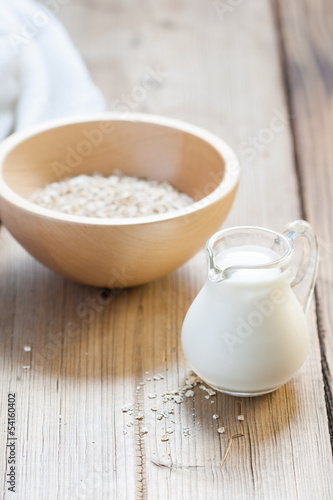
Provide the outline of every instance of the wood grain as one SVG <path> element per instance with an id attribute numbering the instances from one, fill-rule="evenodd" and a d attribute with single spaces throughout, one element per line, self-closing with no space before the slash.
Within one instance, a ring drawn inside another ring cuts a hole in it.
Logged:
<path id="1" fill-rule="evenodd" d="M 330 3 L 326 1 L 318 2 L 308 0 L 304 3 L 291 1 L 287 9 L 281 1 L 276 6 L 277 20 L 281 38 L 281 50 L 284 63 L 287 94 L 289 99 L 289 105 L 293 118 L 292 122 L 295 145 L 295 162 L 299 182 L 302 213 L 314 226 L 318 234 L 320 246 L 320 260 L 319 275 L 316 290 L 316 311 L 321 353 L 321 361 L 332 448 L 333 449 L 333 359 L 332 314 L 331 299 L 333 291 L 333 267 L 332 263 L 333 247 L 332 231 L 333 225 L 331 202 L 333 190 L 333 181 L 331 164 L 333 157 L 331 134 L 333 123 L 333 113 L 331 103 L 332 94 L 333 62 L 331 51 L 333 40 L 332 26 L 333 12 Z"/>
<path id="2" fill-rule="evenodd" d="M 40 266 L 14 242 L 5 229 L 0 230 L 0 306 L 3 376 L 1 387 L 1 426 L 6 429 L 7 392 L 15 391 L 17 399 L 18 465 L 17 498 L 32 499 L 168 499 L 328 499 L 332 498 L 332 463 L 316 316 L 313 306 L 309 316 L 311 331 L 311 352 L 305 365 L 293 380 L 273 394 L 243 401 L 244 424 L 238 421 L 238 399 L 219 394 L 207 401 L 201 389 L 195 388 L 195 396 L 175 406 L 174 423 L 157 420 L 147 393 L 182 387 L 188 371 L 180 346 L 181 325 L 188 307 L 203 283 L 206 271 L 203 251 L 169 276 L 144 286 L 105 296 L 103 307 L 95 301 L 98 290 L 67 281 Z M 277 131 L 275 115 L 288 112 L 280 61 L 279 40 L 271 3 L 263 0 L 240 3 L 221 20 L 212 4 L 186 0 L 154 2 L 73 2 L 61 7 L 60 14 L 110 103 L 131 92 L 144 76 L 147 67 L 159 67 L 168 74 L 160 85 L 135 107 L 135 111 L 144 111 L 178 117 L 206 127 L 232 144 L 244 166 L 240 189 L 226 225 L 257 224 L 280 230 L 286 222 L 301 216 L 299 177 L 294 163 L 293 142 L 289 120 Z M 131 428 L 126 425 L 134 417 L 120 410 L 129 403 L 144 414 L 144 420 L 135 420 Z M 226 463 L 220 468 L 230 436 L 241 431 L 245 436 L 234 441 Z M 167 443 L 160 440 L 166 426 L 172 425 L 174 431 Z M 158 373 L 165 377 L 160 381 L 148 381 L 137 391 L 140 382 Z M 219 422 L 227 431 L 222 436 L 217 433 L 214 412 L 220 416 Z M 1 471 L 5 470 L 5 433 L 2 438 Z M 23 350 L 23 345 L 31 345 L 31 354 Z M 149 434 L 141 435 L 143 425 L 149 429 Z M 184 437 L 184 427 L 188 427 L 191 435 Z M 32 367 L 23 371 L 22 366 L 29 363 Z"/>

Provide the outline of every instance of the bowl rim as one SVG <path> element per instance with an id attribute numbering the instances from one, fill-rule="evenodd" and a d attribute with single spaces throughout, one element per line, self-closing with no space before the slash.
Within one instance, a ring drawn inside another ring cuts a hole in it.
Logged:
<path id="1" fill-rule="evenodd" d="M 24 210 L 42 217 L 58 221 L 76 223 L 86 225 L 111 226 L 122 226 L 144 224 L 164 221 L 181 217 L 187 214 L 195 213 L 215 203 L 234 189 L 238 185 L 240 174 L 240 165 L 236 155 L 229 145 L 212 132 L 200 127 L 184 121 L 159 115 L 139 113 L 102 112 L 76 115 L 50 120 L 14 133 L 3 141 L 0 145 L 0 197 Z M 42 132 L 77 123 L 86 124 L 97 121 L 115 121 L 148 123 L 164 126 L 186 132 L 203 140 L 212 146 L 223 159 L 225 163 L 225 172 L 221 182 L 211 193 L 194 203 L 176 210 L 160 214 L 139 217 L 117 218 L 105 218 L 78 216 L 67 214 L 44 208 L 22 197 L 9 187 L 3 177 L 3 163 L 7 155 L 20 143 Z"/>

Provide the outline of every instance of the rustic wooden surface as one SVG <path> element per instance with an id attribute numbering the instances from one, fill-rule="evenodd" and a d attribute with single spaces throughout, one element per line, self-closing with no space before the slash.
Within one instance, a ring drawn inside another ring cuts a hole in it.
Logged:
<path id="1" fill-rule="evenodd" d="M 220 394 L 208 400 L 198 387 L 194 397 L 175 407 L 174 423 L 156 420 L 148 394 L 182 386 L 188 373 L 180 343 L 181 324 L 187 309 L 206 277 L 203 251 L 177 271 L 148 285 L 114 294 L 97 295 L 99 290 L 70 282 L 39 265 L 1 227 L 0 236 L 0 306 L 2 354 L 1 415 L 1 498 L 44 500 L 63 499 L 274 499 L 329 499 L 333 498 L 332 441 L 333 340 L 332 333 L 332 220 L 330 198 L 333 184 L 331 171 L 333 114 L 331 100 L 333 69 L 331 22 L 333 10 L 329 2 L 312 0 L 232 2 L 150 1 L 136 2 L 73 0 L 61 6 L 59 14 L 85 59 L 94 78 L 107 97 L 109 109 L 117 108 L 144 78 L 148 67 L 163 72 L 157 86 L 141 101 L 130 100 L 131 110 L 163 114 L 194 122 L 224 137 L 235 149 L 244 168 L 238 196 L 225 225 L 256 224 L 278 229 L 295 218 L 306 217 L 314 226 L 320 238 L 321 266 L 316 295 L 308 318 L 311 326 L 311 352 L 303 368 L 291 382 L 271 395 L 242 401 L 243 424 L 237 420 L 240 400 Z M 17 494 L 6 491 L 5 479 L 7 394 L 15 391 L 17 408 Z M 220 468 L 231 435 L 242 431 L 245 436 L 235 440 L 225 465 Z M 126 403 L 145 414 L 142 422 L 121 411 Z M 217 413 L 227 433 L 219 436 L 213 414 Z M 175 429 L 168 442 L 160 441 L 166 425 Z M 159 373 L 165 379 L 148 381 L 137 391 L 138 383 Z M 275 116 L 286 116 L 277 129 Z M 141 436 L 142 426 L 148 427 L 148 434 Z"/>

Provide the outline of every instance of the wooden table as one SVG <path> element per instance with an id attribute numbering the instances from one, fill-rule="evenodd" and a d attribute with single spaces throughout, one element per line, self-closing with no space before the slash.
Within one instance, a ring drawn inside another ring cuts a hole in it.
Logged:
<path id="1" fill-rule="evenodd" d="M 175 406 L 175 415 L 158 420 L 147 393 L 181 388 L 189 372 L 180 345 L 180 332 L 185 313 L 205 279 L 205 257 L 203 252 L 172 274 L 145 286 L 105 296 L 103 304 L 97 301 L 99 291 L 63 279 L 37 263 L 1 227 L 0 238 L 0 297 L 2 382 L 1 387 L 1 498 L 26 500 L 81 499 L 275 499 L 333 499 L 332 460 L 333 426 L 332 404 L 333 340 L 332 332 L 333 266 L 332 261 L 333 129 L 333 37 L 332 32 L 333 10 L 328 0 L 250 1 L 235 0 L 196 2 L 188 0 L 141 1 L 75 0 L 59 3 L 59 15 L 83 55 L 95 81 L 102 88 L 111 109 L 148 112 L 184 119 L 216 132 L 234 147 L 244 168 L 238 196 L 224 227 L 246 224 L 281 229 L 286 222 L 302 217 L 310 221 L 319 235 L 321 262 L 315 297 L 308 317 L 311 327 L 311 352 L 303 368 L 293 380 L 271 395 L 241 401 L 222 394 L 206 399 L 207 393 L 197 387 L 194 396 Z M 15 393 L 17 438 L 16 495 L 5 487 L 7 407 L 8 393 Z M 141 81 L 154 71 L 156 85 L 143 96 Z M 242 432 L 245 436 L 234 440 L 226 463 L 220 467 L 232 434 Z M 160 441 L 167 427 L 174 429 L 167 442 Z M 133 415 L 121 411 L 125 404 L 133 404 Z M 225 426 L 225 434 L 217 433 L 217 425 Z M 143 421 L 134 418 L 140 410 L 144 415 Z M 160 373 L 164 378 L 157 381 L 152 378 Z M 236 419 L 241 410 L 245 422 Z"/>

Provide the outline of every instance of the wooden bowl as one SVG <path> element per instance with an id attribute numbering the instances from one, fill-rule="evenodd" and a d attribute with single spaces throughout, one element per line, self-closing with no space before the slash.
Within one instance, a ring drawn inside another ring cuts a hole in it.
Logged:
<path id="1" fill-rule="evenodd" d="M 239 165 L 234 153 L 221 139 L 202 129 L 177 120 L 142 114 L 121 114 L 105 113 L 52 121 L 12 135 L 0 145 L 0 212 L 2 221 L 20 244 L 44 265 L 70 279 L 86 284 L 103 287 L 124 287 L 142 284 L 167 274 L 185 262 L 201 248 L 209 236 L 218 229 L 226 217 L 234 199 L 239 179 Z M 195 203 L 185 208 L 164 214 L 135 218 L 100 219 L 67 215 L 42 208 L 28 201 L 28 196 L 36 189 L 63 178 L 98 172 L 108 176 L 117 168 L 126 174 L 152 179 L 165 180 L 194 198 Z"/>

